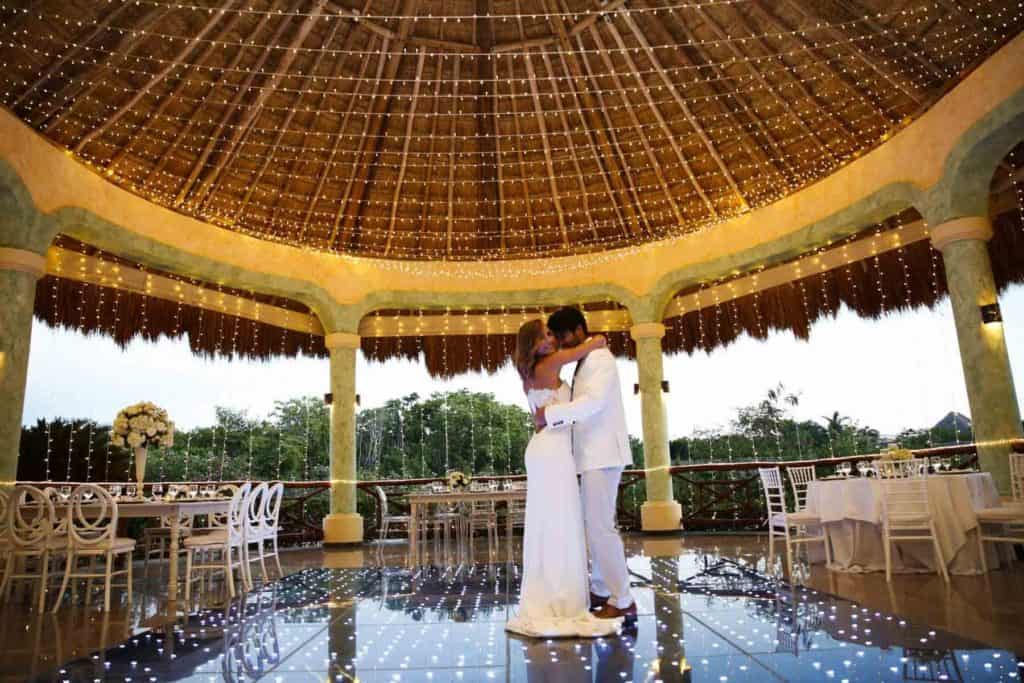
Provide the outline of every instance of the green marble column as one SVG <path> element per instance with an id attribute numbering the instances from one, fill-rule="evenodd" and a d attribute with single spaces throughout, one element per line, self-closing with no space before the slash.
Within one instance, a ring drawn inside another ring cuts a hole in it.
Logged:
<path id="1" fill-rule="evenodd" d="M 1002 322 L 983 324 L 979 306 L 997 303 L 997 293 L 993 277 L 987 242 L 993 234 L 988 217 L 967 217 L 948 221 L 932 229 L 932 242 L 942 253 L 951 301 L 973 425 L 981 466 L 992 475 L 1001 494 L 1010 495 L 1009 460 L 1009 440 L 1021 437 L 1021 421 Z"/>
<path id="2" fill-rule="evenodd" d="M 661 323 L 650 322 L 635 324 L 629 332 L 636 343 L 641 402 L 647 501 L 641 507 L 642 530 L 647 531 L 679 530 L 681 517 L 681 507 L 673 498 L 672 480 L 668 469 L 670 462 L 666 411 L 662 396 L 663 362 L 661 342 L 665 329 Z"/>
<path id="3" fill-rule="evenodd" d="M 356 356 L 360 341 L 359 335 L 341 332 L 325 336 L 325 343 L 330 352 L 330 384 L 332 396 L 330 437 L 330 458 L 331 498 L 330 513 L 324 521 L 324 542 L 328 544 L 357 543 L 363 541 L 363 519 L 356 511 L 356 450 L 355 446 L 356 420 L 355 408 L 356 392 Z"/>
<path id="4" fill-rule="evenodd" d="M 45 271 L 45 258 L 33 252 L 0 247 L 0 485 L 9 485 L 16 479 L 19 448 L 36 286 L 37 281 Z"/>

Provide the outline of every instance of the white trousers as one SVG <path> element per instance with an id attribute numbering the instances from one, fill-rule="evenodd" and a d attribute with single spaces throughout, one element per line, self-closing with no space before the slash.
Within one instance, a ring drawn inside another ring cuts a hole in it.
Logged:
<path id="1" fill-rule="evenodd" d="M 616 504 L 622 466 L 584 471 L 582 475 L 582 491 L 583 511 L 587 543 L 591 564 L 591 591 L 596 595 L 609 597 L 609 604 L 623 610 L 634 602 L 629 590 L 629 578 L 622 541 L 616 525 Z"/>

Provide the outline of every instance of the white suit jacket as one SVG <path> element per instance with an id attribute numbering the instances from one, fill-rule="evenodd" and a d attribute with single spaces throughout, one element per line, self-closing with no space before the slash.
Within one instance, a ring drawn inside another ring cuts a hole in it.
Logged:
<path id="1" fill-rule="evenodd" d="M 611 467 L 625 467 L 633 464 L 619 378 L 615 357 L 605 348 L 593 351 L 577 365 L 570 402 L 562 404 L 552 404 L 545 409 L 545 418 L 549 428 L 558 429 L 571 428 L 573 432 L 573 451 L 578 472 Z"/>

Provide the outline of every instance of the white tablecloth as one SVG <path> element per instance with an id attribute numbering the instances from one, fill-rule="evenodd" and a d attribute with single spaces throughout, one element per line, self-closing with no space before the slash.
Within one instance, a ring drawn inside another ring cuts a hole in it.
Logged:
<path id="1" fill-rule="evenodd" d="M 882 501 L 881 483 L 876 479 L 852 478 L 851 479 L 810 482 L 807 495 L 807 511 L 821 518 L 833 549 L 833 569 L 849 571 L 884 571 L 884 552 L 881 533 Z M 927 478 L 940 548 L 949 572 L 955 574 L 981 574 L 981 565 L 977 553 L 977 522 L 974 510 L 999 505 L 999 494 L 989 473 L 931 475 Z M 894 572 L 935 571 L 935 553 L 930 541 L 897 542 L 893 560 Z M 990 568 L 999 567 L 999 558 L 995 548 L 989 543 L 987 557 Z M 812 554 L 811 560 L 824 561 L 823 552 Z M 811 544 L 808 549 L 821 547 Z"/>

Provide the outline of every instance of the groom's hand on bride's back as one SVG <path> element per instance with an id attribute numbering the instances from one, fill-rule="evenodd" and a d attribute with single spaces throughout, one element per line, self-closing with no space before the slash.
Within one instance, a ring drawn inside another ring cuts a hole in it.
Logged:
<path id="1" fill-rule="evenodd" d="M 547 424 L 545 414 L 545 407 L 542 406 L 538 408 L 534 414 L 534 421 L 536 429 L 539 430 L 543 429 Z"/>

